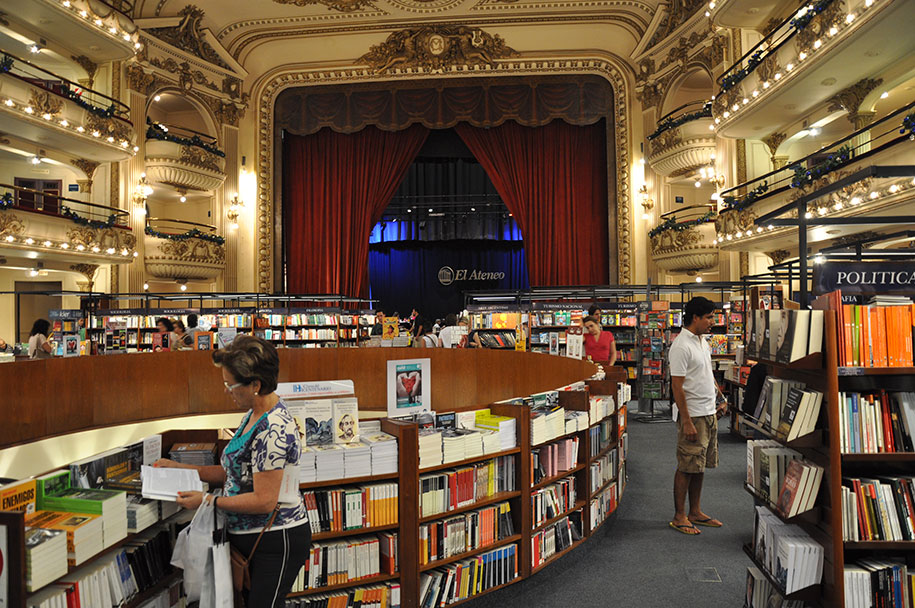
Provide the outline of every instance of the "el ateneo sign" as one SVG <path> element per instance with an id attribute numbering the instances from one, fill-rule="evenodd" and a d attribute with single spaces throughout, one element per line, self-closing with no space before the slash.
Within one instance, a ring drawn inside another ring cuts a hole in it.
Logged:
<path id="1" fill-rule="evenodd" d="M 449 266 L 444 266 L 438 270 L 438 280 L 444 287 L 460 281 L 476 281 L 501 280 L 505 278 L 505 273 L 500 271 L 493 272 L 489 272 L 476 269 L 454 269 Z"/>
<path id="2" fill-rule="evenodd" d="M 820 295 L 840 289 L 843 295 L 865 295 L 888 294 L 915 295 L 915 262 L 827 262 L 814 266 L 813 283 L 813 293 Z"/>

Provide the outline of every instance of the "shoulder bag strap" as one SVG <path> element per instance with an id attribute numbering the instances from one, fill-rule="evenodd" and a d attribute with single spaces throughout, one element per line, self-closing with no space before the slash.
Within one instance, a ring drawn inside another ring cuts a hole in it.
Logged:
<path id="1" fill-rule="evenodd" d="M 247 558 L 246 562 L 250 562 L 265 532 L 267 532 L 274 522 L 280 508 L 278 503 L 267 524 L 264 528 L 259 534 L 257 539 L 250 553 Z"/>

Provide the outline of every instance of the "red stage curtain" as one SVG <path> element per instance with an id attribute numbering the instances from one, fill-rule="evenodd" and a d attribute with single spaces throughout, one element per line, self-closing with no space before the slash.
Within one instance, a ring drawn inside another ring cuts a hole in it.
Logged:
<path id="1" fill-rule="evenodd" d="M 400 131 L 386 132 L 370 126 L 354 134 L 339 134 L 327 128 L 309 136 L 284 135 L 284 229 L 286 256 L 287 293 L 312 294 L 339 294 L 365 297 L 368 292 L 368 262 L 369 236 L 428 135 L 428 130 L 419 124 Z"/>
<path id="2" fill-rule="evenodd" d="M 483 129 L 461 123 L 454 128 L 484 168 L 521 230 L 524 241 L 531 286 L 608 284 L 609 277 L 607 175 L 604 121 L 588 126 L 573 126 L 557 119 L 544 126 L 531 128 L 509 121 L 497 127 Z"/>

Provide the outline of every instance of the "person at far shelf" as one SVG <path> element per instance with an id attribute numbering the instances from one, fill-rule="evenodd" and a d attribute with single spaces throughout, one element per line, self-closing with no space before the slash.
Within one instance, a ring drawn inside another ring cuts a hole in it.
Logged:
<path id="1" fill-rule="evenodd" d="M 423 348 L 424 347 L 440 347 L 439 339 L 432 333 L 432 329 L 428 320 L 421 316 L 417 316 L 414 320 L 413 341 L 415 347 Z"/>
<path id="2" fill-rule="evenodd" d="M 602 330 L 599 316 L 589 315 L 583 319 L 583 324 L 585 331 L 583 342 L 585 355 L 595 362 L 601 362 L 608 361 L 610 366 L 616 365 L 617 353 L 615 342 L 611 332 Z"/>
<path id="3" fill-rule="evenodd" d="M 595 304 L 592 304 L 588 310 L 588 316 L 596 318 L 598 325 L 602 325 L 601 321 L 602 313 L 601 309 Z"/>
<path id="4" fill-rule="evenodd" d="M 683 313 L 682 330 L 671 345 L 668 356 L 678 429 L 677 450 L 677 467 L 674 483 L 675 516 L 669 523 L 671 528 L 688 535 L 697 535 L 701 532 L 696 526 L 722 527 L 722 522 L 702 512 L 700 502 L 705 468 L 716 468 L 718 461 L 717 420 L 726 410 L 726 401 L 719 406 L 716 398 L 720 391 L 713 375 L 710 348 L 702 336 L 711 330 L 715 303 L 703 297 L 695 297 L 688 302 Z M 689 496 L 689 512 L 685 511 L 687 495 Z"/>
<path id="5" fill-rule="evenodd" d="M 197 509 L 203 500 L 226 512 L 230 544 L 245 557 L 250 556 L 255 544 L 260 540 L 250 562 L 251 586 L 244 597 L 247 608 L 281 608 L 309 552 L 311 534 L 302 494 L 298 490 L 298 464 L 302 443 L 294 418 L 275 392 L 279 369 L 279 358 L 273 345 L 263 339 L 249 335 L 238 335 L 226 348 L 213 352 L 212 359 L 221 370 L 226 391 L 239 409 L 247 410 L 236 432 L 222 453 L 219 465 L 197 466 L 161 459 L 155 462 L 156 467 L 196 468 L 201 479 L 212 486 L 222 486 L 222 496 L 199 492 L 180 492 L 177 503 L 184 508 Z"/>
<path id="6" fill-rule="evenodd" d="M 442 319 L 438 318 L 437 318 L 434 323 L 432 328 L 432 332 L 437 336 L 438 336 L 442 327 Z"/>
<path id="7" fill-rule="evenodd" d="M 33 323 L 28 344 L 28 354 L 31 359 L 47 359 L 52 358 L 53 349 L 48 339 L 48 335 L 50 330 L 50 321 L 40 318 Z"/>
<path id="8" fill-rule="evenodd" d="M 175 350 L 188 350 L 193 348 L 193 336 L 187 329 L 184 324 L 180 319 L 176 319 L 174 323 L 176 338 L 177 338 Z"/>
<path id="9" fill-rule="evenodd" d="M 0 353 L 11 353 L 16 355 L 20 354 L 20 347 L 17 345 L 12 345 L 8 343 L 0 336 Z"/>
<path id="10" fill-rule="evenodd" d="M 444 325 L 439 332 L 438 335 L 442 347 L 447 348 L 451 348 L 455 346 L 453 339 L 457 332 L 457 316 L 453 313 L 449 313 L 444 319 Z"/>
<path id="11" fill-rule="evenodd" d="M 163 334 L 163 342 L 161 347 L 156 346 L 155 350 L 178 350 L 178 336 L 175 332 L 175 327 L 173 321 L 170 319 L 165 317 L 161 317 L 156 320 L 156 326 L 160 334 Z"/>
<path id="12" fill-rule="evenodd" d="M 383 332 L 383 327 L 384 313 L 378 313 L 375 317 L 374 323 L 371 329 L 370 334 L 372 337 L 376 336 L 381 337 Z"/>

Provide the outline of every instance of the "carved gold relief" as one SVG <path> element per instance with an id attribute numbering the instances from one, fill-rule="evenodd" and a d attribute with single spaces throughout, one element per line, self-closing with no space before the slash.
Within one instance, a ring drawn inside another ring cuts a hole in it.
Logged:
<path id="1" fill-rule="evenodd" d="M 770 81 L 774 79 L 775 74 L 779 72 L 781 68 L 778 63 L 777 52 L 770 52 L 759 64 L 756 68 L 756 72 L 761 82 Z"/>
<path id="2" fill-rule="evenodd" d="M 654 157 L 658 156 L 682 143 L 683 141 L 679 128 L 673 128 L 664 132 L 649 142 L 649 156 Z"/>
<path id="3" fill-rule="evenodd" d="M 0 213 L 0 237 L 13 236 L 19 236 L 25 231 L 25 225 L 20 218 L 8 212 Z"/>
<path id="4" fill-rule="evenodd" d="M 230 68 L 219 54 L 206 40 L 200 25 L 205 13 L 201 8 L 188 4 L 177 14 L 183 18 L 177 26 L 162 28 L 154 28 L 147 30 L 150 34 L 178 48 L 191 53 L 213 64 L 223 68 Z"/>
<path id="5" fill-rule="evenodd" d="M 73 60 L 81 67 L 85 70 L 88 76 L 88 87 L 92 88 L 96 72 L 98 68 L 98 64 L 97 64 L 84 55 L 77 56 L 71 56 L 72 61 Z"/>
<path id="6" fill-rule="evenodd" d="M 64 103 L 63 99 L 47 91 L 31 89 L 28 104 L 34 109 L 36 114 L 40 116 L 49 115 L 54 118 L 62 111 Z"/>
<path id="7" fill-rule="evenodd" d="M 113 117 L 109 118 L 105 118 L 89 113 L 86 121 L 86 125 L 89 132 L 95 131 L 99 131 L 102 138 L 112 137 L 117 141 L 125 140 L 130 142 L 131 138 L 131 126 L 127 122 Z"/>
<path id="8" fill-rule="evenodd" d="M 823 38 L 831 27 L 842 25 L 847 14 L 844 0 L 834 0 L 823 10 L 811 19 L 807 25 L 796 34 L 796 48 L 798 54 L 804 53 L 809 55 L 814 49 L 815 40 Z"/>
<path id="9" fill-rule="evenodd" d="M 856 121 L 859 114 L 860 107 L 867 95 L 880 86 L 884 81 L 880 78 L 875 79 L 865 78 L 839 92 L 830 99 L 829 111 L 835 111 L 844 110 L 848 115 L 848 120 L 858 129 Z"/>
<path id="10" fill-rule="evenodd" d="M 191 70 L 189 62 L 179 62 L 170 57 L 163 60 L 158 58 L 153 58 L 149 60 L 150 64 L 177 76 L 179 87 L 183 90 L 188 91 L 192 89 L 194 84 L 199 84 L 217 92 L 221 88 L 207 78 L 201 70 Z"/>
<path id="11" fill-rule="evenodd" d="M 791 254 L 790 250 L 781 249 L 771 251 L 766 253 L 766 255 L 771 258 L 774 264 L 780 264 L 786 260 Z"/>
<path id="12" fill-rule="evenodd" d="M 124 249 L 132 250 L 136 248 L 137 241 L 135 236 L 132 232 L 122 229 L 97 229 L 89 227 L 79 227 L 68 230 L 67 239 L 73 247 L 81 245 L 87 248 L 96 246 L 103 250 L 113 248 L 119 252 Z"/>
<path id="13" fill-rule="evenodd" d="M 195 146 L 183 145 L 180 147 L 181 161 L 187 163 L 206 169 L 217 172 L 223 171 L 218 162 L 219 157 L 215 154 Z"/>
<path id="14" fill-rule="evenodd" d="M 491 35 L 478 28 L 446 25 L 432 25 L 419 28 L 402 30 L 391 34 L 384 43 L 372 46 L 358 61 L 370 65 L 376 73 L 390 72 L 396 68 L 422 68 L 435 71 L 441 71 L 455 66 L 470 67 L 492 66 L 496 60 L 518 55 L 499 35 Z"/>
<path id="15" fill-rule="evenodd" d="M 225 249 L 223 245 L 196 238 L 191 238 L 181 241 L 163 240 L 158 247 L 161 253 L 176 261 L 215 264 L 225 263 Z M 150 259 L 164 259 L 158 256 L 149 256 Z"/>
<path id="16" fill-rule="evenodd" d="M 79 158 L 71 160 L 71 164 L 85 173 L 88 179 L 86 180 L 77 180 L 81 193 L 91 193 L 93 178 L 95 172 L 100 163 L 95 161 Z"/>
<path id="17" fill-rule="evenodd" d="M 157 79 L 154 74 L 145 72 L 140 64 L 136 63 L 130 63 L 126 69 L 126 78 L 128 87 L 137 92 L 148 95 L 155 86 Z"/>
<path id="18" fill-rule="evenodd" d="M 371 0 L 272 0 L 276 3 L 281 4 L 292 4 L 298 6 L 323 5 L 331 9 L 343 12 L 352 12 L 360 10 L 364 7 L 371 6 Z"/>
<path id="19" fill-rule="evenodd" d="M 716 232 L 720 235 L 733 234 L 739 231 L 744 231 L 754 226 L 757 214 L 751 209 L 738 210 L 727 210 L 720 213 L 715 221 Z"/>
<path id="20" fill-rule="evenodd" d="M 667 230 L 651 237 L 651 244 L 652 254 L 656 254 L 665 250 L 688 248 L 703 241 L 703 236 L 693 226 L 681 231 L 671 230 Z"/>

